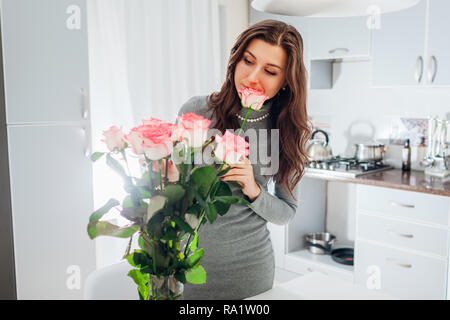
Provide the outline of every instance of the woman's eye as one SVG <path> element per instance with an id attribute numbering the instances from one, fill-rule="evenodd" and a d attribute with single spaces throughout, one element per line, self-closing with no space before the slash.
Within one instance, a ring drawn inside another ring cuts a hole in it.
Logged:
<path id="1" fill-rule="evenodd" d="M 244 58 L 245 63 L 250 64 L 252 63 L 248 60 L 246 59 L 245 59 Z"/>
<path id="2" fill-rule="evenodd" d="M 275 75 L 277 74 L 266 70 L 266 72 L 267 72 L 271 75 Z"/>

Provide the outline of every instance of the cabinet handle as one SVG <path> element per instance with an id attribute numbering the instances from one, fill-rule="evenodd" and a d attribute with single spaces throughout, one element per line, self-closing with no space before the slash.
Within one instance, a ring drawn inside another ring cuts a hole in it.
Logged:
<path id="1" fill-rule="evenodd" d="M 438 67 L 437 60 L 437 59 L 434 55 L 430 57 L 430 60 L 428 68 L 428 79 L 429 83 L 433 83 L 435 79 L 437 72 Z M 433 72 L 431 72 L 432 66 L 433 68 Z"/>
<path id="2" fill-rule="evenodd" d="M 350 50 L 347 48 L 334 48 L 336 49 L 329 50 L 329 54 L 333 54 L 337 52 L 337 51 L 341 51 L 343 53 L 348 53 Z"/>
<path id="3" fill-rule="evenodd" d="M 88 115 L 89 107 L 87 93 L 85 88 L 81 88 L 80 90 L 82 97 L 82 102 L 83 106 L 82 111 L 82 117 L 84 120 L 88 119 Z"/>
<path id="4" fill-rule="evenodd" d="M 412 265 L 410 264 L 401 263 L 390 258 L 386 258 L 386 261 L 389 263 L 405 268 L 412 268 Z"/>
<path id="5" fill-rule="evenodd" d="M 393 234 L 391 235 L 407 238 L 413 238 L 413 235 L 411 234 L 405 234 L 393 231 L 388 231 L 388 233 Z"/>
<path id="6" fill-rule="evenodd" d="M 404 204 L 392 201 L 388 202 L 390 203 L 390 205 L 399 207 L 410 208 L 415 208 L 415 205 Z"/>
<path id="7" fill-rule="evenodd" d="M 416 66 L 415 79 L 417 83 L 420 83 L 422 79 L 423 73 L 423 60 L 422 56 L 419 56 L 416 61 Z M 419 70 L 419 63 L 420 65 L 420 73 Z"/>
<path id="8" fill-rule="evenodd" d="M 91 143 L 90 130 L 88 127 L 84 127 L 85 139 L 85 149 L 84 153 L 85 157 L 90 158 L 91 156 Z"/>

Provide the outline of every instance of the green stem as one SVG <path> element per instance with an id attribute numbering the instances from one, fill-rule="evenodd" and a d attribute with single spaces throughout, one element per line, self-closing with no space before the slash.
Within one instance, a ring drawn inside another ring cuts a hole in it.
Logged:
<path id="1" fill-rule="evenodd" d="M 158 162 L 159 166 L 158 167 L 160 182 L 160 188 L 161 192 L 163 190 L 162 183 L 162 159 L 159 159 Z"/>
<path id="2" fill-rule="evenodd" d="M 252 110 L 251 108 L 247 108 L 248 110 L 245 118 L 243 123 L 242 124 L 237 136 L 240 136 L 240 134 L 242 131 L 245 124 L 246 123 L 249 116 Z"/>
<path id="3" fill-rule="evenodd" d="M 154 274 L 156 277 L 156 254 L 155 243 L 155 239 L 152 239 L 152 253 L 153 269 Z"/>

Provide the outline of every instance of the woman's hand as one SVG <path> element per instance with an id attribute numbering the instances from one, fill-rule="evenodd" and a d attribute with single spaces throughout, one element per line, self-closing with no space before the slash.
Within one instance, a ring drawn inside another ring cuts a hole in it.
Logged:
<path id="1" fill-rule="evenodd" d="M 261 190 L 259 186 L 254 179 L 253 168 L 248 158 L 243 157 L 243 162 L 239 164 L 230 165 L 230 166 L 225 165 L 223 169 L 230 167 L 232 168 L 224 175 L 220 177 L 222 181 L 235 181 L 243 187 L 242 191 L 252 202 L 258 197 L 261 192 Z"/>

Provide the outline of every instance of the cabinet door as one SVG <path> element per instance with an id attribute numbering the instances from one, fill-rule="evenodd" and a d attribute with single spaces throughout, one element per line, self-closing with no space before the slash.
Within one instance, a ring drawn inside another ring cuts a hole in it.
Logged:
<path id="1" fill-rule="evenodd" d="M 89 239 L 86 229 L 89 217 L 93 210 L 92 163 L 84 154 L 86 137 L 82 127 L 70 126 L 8 126 L 8 134 L 12 203 L 15 264 L 18 299 L 82 299 L 83 283 L 88 274 L 95 270 L 95 242 Z"/>
<path id="2" fill-rule="evenodd" d="M 450 2 L 447 0 L 434 0 L 429 2 L 429 29 L 428 56 L 426 60 L 427 69 L 426 78 L 426 83 L 436 85 L 450 85 L 450 38 L 447 32 L 450 28 L 450 22 L 448 18 L 448 13 L 450 10 Z"/>
<path id="3" fill-rule="evenodd" d="M 446 283 L 447 261 L 428 256 L 416 254 L 401 250 L 364 241 L 357 239 L 355 245 L 355 283 L 362 285 L 374 290 L 378 289 L 399 299 L 416 299 L 420 300 L 431 299 L 446 299 Z"/>
<path id="4" fill-rule="evenodd" d="M 426 1 L 422 0 L 419 4 L 408 9 L 396 12 L 383 14 L 380 17 L 380 24 L 379 28 L 373 30 L 372 75 L 373 86 L 410 86 L 419 85 L 424 82 L 425 66 L 424 56 L 425 40 L 426 6 Z"/>
<path id="5" fill-rule="evenodd" d="M 88 63 L 88 42 L 86 26 L 86 0 L 2 0 L 1 16 L 2 22 L 3 48 L 6 100 L 7 124 L 18 123 L 68 121 L 81 120 L 84 106 L 87 102 L 86 96 L 89 82 Z M 82 95 L 82 88 L 86 93 Z"/>
<path id="6" fill-rule="evenodd" d="M 350 57 L 368 57 L 370 45 L 370 31 L 367 25 L 367 17 L 350 17 L 346 18 L 308 18 L 309 31 L 310 59 L 330 59 Z"/>

